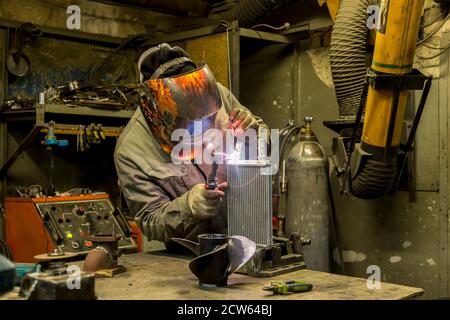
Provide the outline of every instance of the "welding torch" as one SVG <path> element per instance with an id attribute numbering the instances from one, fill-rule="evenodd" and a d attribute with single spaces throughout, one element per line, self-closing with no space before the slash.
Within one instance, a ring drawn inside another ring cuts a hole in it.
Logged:
<path id="1" fill-rule="evenodd" d="M 212 164 L 211 172 L 207 178 L 207 181 L 205 186 L 207 190 L 213 190 L 217 189 L 218 185 L 217 180 L 217 173 L 218 165 L 215 159 Z"/>

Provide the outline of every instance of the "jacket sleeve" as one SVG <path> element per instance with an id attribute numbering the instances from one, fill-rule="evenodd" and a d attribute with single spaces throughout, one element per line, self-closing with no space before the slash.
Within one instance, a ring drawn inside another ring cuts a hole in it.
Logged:
<path id="1" fill-rule="evenodd" d="M 116 169 L 118 176 L 121 189 L 129 207 L 131 214 L 135 215 L 135 220 L 142 231 L 149 239 L 167 242 L 173 237 L 184 237 L 188 232 L 193 223 L 193 217 L 187 201 L 187 192 L 174 199 L 170 199 L 168 195 L 162 191 L 156 180 L 158 178 L 151 175 L 151 169 L 145 160 L 146 158 L 151 157 L 152 150 L 146 150 L 145 146 L 135 142 L 143 140 L 129 139 L 133 137 L 127 136 L 116 149 L 114 157 Z"/>

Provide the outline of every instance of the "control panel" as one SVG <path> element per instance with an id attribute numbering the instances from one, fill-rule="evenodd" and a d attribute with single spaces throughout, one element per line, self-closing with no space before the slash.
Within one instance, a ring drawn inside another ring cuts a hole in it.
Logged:
<path id="1" fill-rule="evenodd" d="M 84 238 L 89 235 L 102 234 L 110 234 L 114 233 L 123 237 L 119 242 L 119 249 L 135 249 L 136 245 L 130 236 L 131 230 L 125 218 L 121 212 L 116 210 L 107 196 L 103 197 L 85 196 L 86 200 L 76 196 L 76 200 L 66 197 L 63 199 L 53 198 L 49 201 L 33 201 L 51 238 L 52 238 L 56 245 L 62 247 L 64 251 L 68 252 L 81 253 L 89 252 L 93 247 L 93 243 Z"/>

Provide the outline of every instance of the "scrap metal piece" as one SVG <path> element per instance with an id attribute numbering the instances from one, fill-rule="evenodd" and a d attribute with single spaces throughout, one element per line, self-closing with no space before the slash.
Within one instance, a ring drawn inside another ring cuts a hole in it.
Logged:
<path id="1" fill-rule="evenodd" d="M 92 300 L 96 299 L 95 292 L 95 276 L 93 273 L 83 272 L 76 273 L 76 280 L 72 274 L 59 274 L 55 275 L 37 272 L 27 274 L 23 279 L 19 295 L 29 300 Z"/>
<path id="2" fill-rule="evenodd" d="M 103 271 L 108 270 L 112 272 L 112 275 L 127 271 L 124 266 L 118 265 L 118 257 L 120 256 L 120 252 L 118 248 L 118 242 L 121 238 L 121 236 L 112 234 L 96 234 L 98 235 L 88 236 L 87 235 L 86 240 L 92 242 L 95 248 L 89 252 L 84 261 L 83 266 L 83 271 L 89 271 L 94 272 Z"/>
<path id="3" fill-rule="evenodd" d="M 228 249 L 229 269 L 226 271 L 230 274 L 233 273 L 239 269 L 248 261 L 253 257 L 256 251 L 256 243 L 245 237 L 241 236 L 231 236 L 228 242 Z"/>
<path id="4" fill-rule="evenodd" d="M 8 56 L 6 60 L 6 63 L 8 71 L 15 76 L 20 77 L 25 76 L 28 72 L 30 68 L 30 61 L 28 57 L 23 53 L 18 51 L 15 51 L 8 55 Z"/>
<path id="5" fill-rule="evenodd" d="M 177 242 L 195 253 L 197 257 L 190 261 L 189 266 L 190 270 L 199 280 L 200 286 L 223 286 L 227 285 L 227 281 L 229 276 L 244 265 L 254 254 L 256 250 L 256 243 L 246 237 L 240 236 L 229 236 L 221 234 L 204 234 L 198 236 L 199 243 L 179 238 L 173 238 L 172 241 Z"/>
<path id="6" fill-rule="evenodd" d="M 77 254 L 63 252 L 61 249 L 58 248 L 51 252 L 35 256 L 36 259 L 40 260 L 38 268 L 39 272 L 27 273 L 23 278 L 18 295 L 29 300 L 89 300 L 96 299 L 95 294 L 95 274 L 88 272 L 82 272 L 78 266 L 69 266 L 65 263 Z"/>
<path id="7" fill-rule="evenodd" d="M 270 245 L 257 245 L 256 251 L 252 258 L 240 268 L 237 272 L 257 277 L 271 277 L 307 268 L 300 251 L 301 246 L 310 245 L 310 240 L 298 237 L 298 234 L 293 234 L 290 239 L 274 237 L 274 243 Z"/>
<path id="8" fill-rule="evenodd" d="M 228 277 L 229 275 L 227 271 L 229 266 L 227 244 L 224 244 L 216 249 L 206 254 L 201 255 L 190 261 L 189 268 L 194 275 L 199 279 L 200 286 L 223 286 L 227 285 Z"/>

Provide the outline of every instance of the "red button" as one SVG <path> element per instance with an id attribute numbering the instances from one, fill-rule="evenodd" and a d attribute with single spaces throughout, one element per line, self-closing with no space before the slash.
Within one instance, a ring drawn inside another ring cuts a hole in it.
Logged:
<path id="1" fill-rule="evenodd" d="M 85 246 L 88 247 L 92 247 L 92 242 L 90 241 L 85 241 Z"/>

